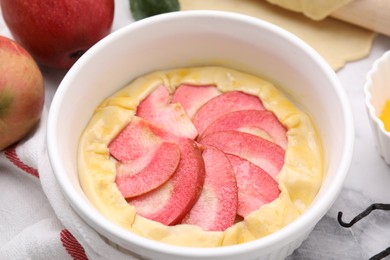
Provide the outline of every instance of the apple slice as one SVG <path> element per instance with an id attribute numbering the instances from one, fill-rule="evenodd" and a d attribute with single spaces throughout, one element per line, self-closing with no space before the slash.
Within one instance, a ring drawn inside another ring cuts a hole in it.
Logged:
<path id="1" fill-rule="evenodd" d="M 180 159 L 179 164 L 175 172 L 171 178 L 161 186 L 147 193 L 134 198 L 128 199 L 129 204 L 135 206 L 138 214 L 144 217 L 161 223 L 165 225 L 173 225 L 179 223 L 185 215 L 186 215 L 196 202 L 201 192 L 205 177 L 205 168 L 202 156 L 202 148 L 194 141 L 190 139 L 182 139 L 178 144 L 180 151 Z"/>
<path id="2" fill-rule="evenodd" d="M 224 114 L 229 112 L 241 110 L 248 110 L 252 109 L 257 110 L 265 110 L 259 98 L 239 91 L 232 91 L 220 95 L 213 98 L 206 103 L 198 110 L 193 119 L 194 124 L 197 130 L 199 135 L 202 135 L 204 130 L 215 120 Z"/>
<path id="3" fill-rule="evenodd" d="M 213 146 L 228 154 L 231 154 L 239 156 L 251 162 L 260 167 L 274 178 L 275 178 L 282 168 L 284 163 L 284 159 L 285 151 L 280 146 L 262 138 L 251 134 L 237 131 L 218 131 L 220 132 L 215 132 L 206 136 L 201 140 L 201 144 Z"/>
<path id="4" fill-rule="evenodd" d="M 125 198 L 127 198 L 141 195 L 158 187 L 167 181 L 175 172 L 180 160 L 180 151 L 177 145 L 172 142 L 162 142 L 157 148 L 152 150 L 147 154 L 135 160 L 118 163 L 117 168 L 117 172 L 115 181 L 119 190 Z"/>
<path id="5" fill-rule="evenodd" d="M 191 120 L 186 113 L 182 105 L 178 103 L 171 104 L 170 101 L 171 98 L 167 89 L 167 88 L 163 86 L 159 86 L 140 103 L 137 108 L 136 115 L 143 118 L 149 122 L 154 124 L 179 137 L 189 138 L 194 139 L 198 134 L 196 129 Z"/>
<path id="6" fill-rule="evenodd" d="M 172 99 L 172 103 L 180 103 L 189 117 L 192 118 L 202 105 L 211 99 L 221 94 L 221 92 L 213 85 L 201 85 L 197 86 L 185 84 L 181 84 L 176 90 L 174 94 Z"/>
<path id="7" fill-rule="evenodd" d="M 202 137 L 217 131 L 235 130 L 255 134 L 255 135 L 259 132 L 265 131 L 266 136 L 270 137 L 271 141 L 279 145 L 284 149 L 287 147 L 287 132 L 286 128 L 282 125 L 278 119 L 272 112 L 263 110 L 264 111 L 256 110 L 243 110 L 239 111 L 234 111 L 223 115 L 211 123 L 202 134 Z"/>
<path id="8" fill-rule="evenodd" d="M 164 130 L 154 125 L 149 123 L 143 119 L 134 115 L 129 124 L 112 140 L 108 146 L 110 153 L 116 160 L 121 161 L 128 161 L 136 159 L 146 154 L 151 150 L 155 149 L 162 141 L 161 138 L 169 139 L 170 134 Z"/>
<path id="9" fill-rule="evenodd" d="M 234 171 L 238 189 L 238 205 L 237 214 L 242 217 L 245 217 L 254 211 L 258 209 L 263 205 L 271 202 L 279 196 L 280 192 L 277 182 L 267 173 L 263 169 L 244 159 L 235 155 L 227 154 L 227 158 L 228 158 Z"/>
<path id="10" fill-rule="evenodd" d="M 191 224 L 199 226 L 207 231 L 223 231 L 234 224 L 237 213 L 238 193 L 237 183 L 235 177 L 231 164 L 225 154 L 219 150 L 211 146 L 207 146 L 202 156 L 205 164 L 206 174 L 202 192 L 196 203 L 183 220 L 182 223 L 187 224 Z"/>

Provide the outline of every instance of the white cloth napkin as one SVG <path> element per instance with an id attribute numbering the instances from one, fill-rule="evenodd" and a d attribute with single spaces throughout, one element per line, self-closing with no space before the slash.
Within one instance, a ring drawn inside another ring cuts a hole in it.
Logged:
<path id="1" fill-rule="evenodd" d="M 137 259 L 128 252 L 124 253 L 101 236 L 83 221 L 73 210 L 61 191 L 50 164 L 46 148 L 46 131 L 47 117 L 52 96 L 61 80 L 63 73 L 52 73 L 47 71 L 44 74 L 46 86 L 46 106 L 43 112 L 42 117 L 37 128 L 17 144 L 0 153 L 0 260 L 39 259 L 75 259 L 79 260 L 92 259 Z M 116 18 L 113 25 L 113 30 L 119 29 L 131 21 L 128 1 L 115 0 Z M 12 38 L 10 33 L 1 15 L 0 16 L 0 35 Z"/>
<path id="2" fill-rule="evenodd" d="M 43 114 L 37 129 L 22 141 L 4 151 L 0 155 L 0 186 L 3 196 L 0 197 L 0 259 L 107 259 L 136 259 L 128 253 L 123 253 L 102 237 L 82 220 L 71 207 L 62 193 L 52 170 L 46 149 L 46 132 L 47 108 Z"/>

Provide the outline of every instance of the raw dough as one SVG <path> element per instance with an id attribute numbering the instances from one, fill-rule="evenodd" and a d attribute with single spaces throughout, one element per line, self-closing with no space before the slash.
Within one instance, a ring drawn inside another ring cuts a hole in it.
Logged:
<path id="1" fill-rule="evenodd" d="M 271 3 L 293 11 L 302 13 L 308 17 L 314 20 L 319 20 L 323 19 L 329 15 L 334 11 L 352 1 L 350 0 L 266 0 Z"/>
<path id="2" fill-rule="evenodd" d="M 370 52 L 375 33 L 347 23 L 331 18 L 327 18 L 320 21 L 315 21 L 306 17 L 300 13 L 292 12 L 268 3 L 264 0 L 180 0 L 181 8 L 183 11 L 188 10 L 219 10 L 240 13 L 259 18 L 279 26 L 294 34 L 299 37 L 314 48 L 331 66 L 335 70 L 342 68 L 347 62 L 357 60 L 363 58 Z M 280 3 L 289 2 L 279 0 Z M 329 2 L 334 2 L 339 1 L 335 0 Z M 306 2 L 314 2 L 310 0 Z M 275 2 L 277 0 L 270 0 Z M 345 0 L 339 2 L 345 2 Z"/>
<path id="3" fill-rule="evenodd" d="M 315 197 L 322 183 L 323 171 L 323 162 L 322 145 L 314 125 L 308 115 L 299 110 L 275 87 L 270 83 L 260 78 L 234 70 L 221 67 L 196 67 L 154 72 L 138 78 L 100 104 L 82 135 L 79 143 L 78 166 L 80 183 L 83 190 L 91 202 L 105 216 L 116 224 L 142 236 L 170 244 L 195 247 L 214 247 L 238 244 L 254 240 L 275 232 L 293 221 L 308 208 Z M 259 97 L 266 108 L 274 113 L 287 128 L 288 145 L 286 151 L 284 165 L 277 178 L 281 193 L 279 197 L 272 202 L 251 213 L 242 221 L 235 224 L 223 232 L 204 231 L 199 227 L 192 225 L 186 225 L 166 226 L 162 224 L 142 217 L 136 214 L 134 207 L 129 205 L 116 187 L 115 180 L 116 173 L 115 162 L 111 160 L 107 146 L 110 142 L 128 123 L 134 114 L 139 103 L 158 86 L 164 85 L 173 93 L 178 85 L 183 83 L 194 85 L 214 85 L 222 92 L 237 90 Z"/>

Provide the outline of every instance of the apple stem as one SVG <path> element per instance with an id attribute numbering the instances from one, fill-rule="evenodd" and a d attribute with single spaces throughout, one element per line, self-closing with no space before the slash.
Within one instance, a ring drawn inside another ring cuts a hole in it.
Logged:
<path id="1" fill-rule="evenodd" d="M 79 50 L 77 51 L 76 51 L 70 54 L 69 57 L 72 59 L 76 60 L 80 58 L 85 52 L 84 50 Z"/>

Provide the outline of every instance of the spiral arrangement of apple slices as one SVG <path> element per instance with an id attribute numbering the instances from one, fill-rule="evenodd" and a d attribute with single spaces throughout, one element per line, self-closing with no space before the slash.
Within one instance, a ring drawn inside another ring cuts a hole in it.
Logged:
<path id="1" fill-rule="evenodd" d="M 207 231 L 224 231 L 239 219 L 244 218 L 254 211 L 277 198 L 280 193 L 276 177 L 283 166 L 287 140 L 286 129 L 272 112 L 266 110 L 259 98 L 239 91 L 221 92 L 213 85 L 200 86 L 181 84 L 172 95 L 165 86 L 159 86 L 138 105 L 136 114 L 129 123 L 108 146 L 111 156 L 117 160 L 115 184 L 129 204 L 135 206 L 137 214 L 165 225 L 188 224 L 196 225 Z"/>

